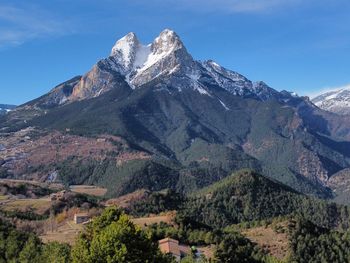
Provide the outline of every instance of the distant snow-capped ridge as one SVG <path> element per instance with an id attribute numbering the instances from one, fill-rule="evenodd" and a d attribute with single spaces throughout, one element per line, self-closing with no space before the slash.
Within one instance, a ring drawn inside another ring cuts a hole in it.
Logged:
<path id="1" fill-rule="evenodd" d="M 17 106 L 5 104 L 0 104 L 0 114 L 4 114 L 9 112 L 15 108 Z"/>
<path id="2" fill-rule="evenodd" d="M 324 94 L 319 95 L 312 99 L 312 102 L 317 106 L 322 109 L 339 114 L 344 115 L 346 115 L 350 114 L 350 85 L 336 90 L 335 90 L 323 93 Z"/>
<path id="3" fill-rule="evenodd" d="M 156 90 L 172 90 L 181 91 L 190 89 L 203 95 L 212 96 L 213 89 L 221 88 L 234 95 L 264 100 L 276 98 L 284 102 L 294 97 L 291 93 L 285 93 L 276 91 L 263 82 L 252 82 L 241 74 L 227 69 L 212 60 L 202 61 L 194 60 L 187 50 L 180 38 L 175 32 L 169 29 L 165 29 L 150 44 L 142 44 L 134 33 L 129 33 L 117 41 L 112 48 L 109 56 L 101 60 L 93 66 L 91 70 L 84 75 L 72 79 L 55 87 L 48 95 L 36 102 L 42 106 L 47 107 L 69 103 L 75 101 L 97 97 L 104 93 L 122 86 L 127 85 L 134 90 L 157 81 Z"/>

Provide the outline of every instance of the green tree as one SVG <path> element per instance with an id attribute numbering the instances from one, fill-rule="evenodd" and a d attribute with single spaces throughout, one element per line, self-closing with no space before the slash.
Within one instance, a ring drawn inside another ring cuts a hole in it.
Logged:
<path id="1" fill-rule="evenodd" d="M 42 243 L 38 237 L 34 235 L 30 235 L 22 250 L 19 254 L 19 262 L 23 263 L 38 262 L 40 259 Z"/>
<path id="2" fill-rule="evenodd" d="M 181 258 L 181 263 L 209 263 L 210 261 L 205 258 L 206 257 L 202 255 L 202 256 L 198 258 L 194 258 L 193 256 L 187 256 L 182 259 Z"/>
<path id="3" fill-rule="evenodd" d="M 37 236 L 33 235 L 30 235 L 23 248 L 19 254 L 19 262 L 23 263 L 27 263 L 38 262 L 40 261 L 41 252 L 42 244 L 40 240 Z"/>
<path id="4" fill-rule="evenodd" d="M 79 237 L 76 244 L 73 248 L 72 253 L 72 259 L 74 263 L 100 263 L 98 262 L 117 263 L 126 262 L 130 263 L 153 262 L 165 263 L 173 261 L 169 257 L 165 256 L 159 251 L 157 243 L 153 243 L 146 233 L 136 226 L 118 209 L 112 207 L 107 209 L 88 226 L 86 232 L 82 233 Z"/>
<path id="5" fill-rule="evenodd" d="M 241 236 L 237 233 L 231 233 L 226 235 L 225 235 L 223 239 L 220 243 L 215 253 L 215 258 L 220 262 L 230 263 L 245 262 L 253 263 L 262 262 L 262 260 L 257 260 L 255 253 L 256 253 L 254 245 L 245 238 Z"/>
<path id="6" fill-rule="evenodd" d="M 9 261 L 10 260 L 17 258 L 24 245 L 26 241 L 26 236 L 23 234 L 19 232 L 14 229 L 11 229 L 8 234 L 7 238 L 5 242 L 4 258 Z"/>
<path id="7" fill-rule="evenodd" d="M 41 258 L 43 259 L 42 262 L 59 263 L 67 263 L 71 262 L 71 248 L 68 244 L 64 244 L 57 242 L 50 242 L 43 247 L 42 255 Z"/>

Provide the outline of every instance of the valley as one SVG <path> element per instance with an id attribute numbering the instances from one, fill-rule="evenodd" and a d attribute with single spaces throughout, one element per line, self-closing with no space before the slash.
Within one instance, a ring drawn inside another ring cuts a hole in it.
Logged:
<path id="1" fill-rule="evenodd" d="M 350 197 L 350 123 L 346 111 L 332 112 L 318 100 L 335 98 L 333 93 L 314 100 L 283 90 L 279 92 L 262 81 L 252 81 L 239 73 L 228 69 L 211 60 L 200 61 L 193 58 L 176 32 L 166 28 L 149 44 L 142 44 L 135 33 L 129 33 L 115 43 L 110 54 L 93 65 L 89 71 L 59 84 L 41 97 L 4 111 L 0 116 L 0 247 L 7 253 L 0 251 L 0 261 L 9 262 L 21 258 L 22 262 L 46 262 L 50 257 L 61 258 L 61 262 L 165 262 L 226 262 L 345 262 L 349 259 Z"/>

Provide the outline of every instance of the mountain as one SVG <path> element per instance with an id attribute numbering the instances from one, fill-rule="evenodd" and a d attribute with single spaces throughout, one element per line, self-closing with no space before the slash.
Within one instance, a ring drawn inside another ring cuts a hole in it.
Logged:
<path id="1" fill-rule="evenodd" d="M 350 121 L 346 118 L 319 109 L 307 98 L 285 91 L 277 91 L 261 81 L 253 82 L 240 74 L 225 68 L 212 61 L 197 61 L 189 53 L 178 35 L 167 28 L 151 44 L 145 45 L 140 42 L 134 33 L 130 33 L 116 42 L 109 56 L 99 61 L 84 75 L 75 77 L 57 86 L 48 93 L 19 107 L 0 118 L 0 165 L 0 176 L 50 181 L 59 180 L 67 184 L 95 184 L 107 187 L 109 196 L 117 196 L 143 188 L 155 191 L 167 188 L 186 193 L 206 186 L 227 176 L 233 171 L 243 168 L 254 169 L 303 193 L 332 198 L 335 194 L 328 182 L 332 176 L 349 167 L 350 163 Z"/>
<path id="2" fill-rule="evenodd" d="M 97 97 L 122 85 L 126 85 L 133 90 L 140 88 L 155 81 L 162 79 L 162 85 L 176 84 L 175 90 L 180 91 L 184 89 L 189 89 L 196 90 L 202 94 L 210 95 L 211 90 L 208 89 L 208 85 L 216 85 L 232 94 L 264 100 L 280 94 L 262 82 L 253 83 L 238 73 L 226 69 L 211 60 L 202 62 L 194 60 L 188 52 L 177 34 L 171 30 L 165 29 L 151 44 L 145 45 L 141 44 L 134 33 L 130 33 L 125 36 L 116 42 L 108 58 L 100 60 L 88 73 L 81 77 L 79 76 L 57 86 L 48 94 L 28 104 L 29 105 L 36 105 L 42 108 L 48 108 L 59 105 L 67 104 L 76 101 Z"/>
<path id="3" fill-rule="evenodd" d="M 8 112 L 12 110 L 16 107 L 15 105 L 1 104 L 0 105 L 0 115 L 2 114 L 6 114 Z"/>
<path id="4" fill-rule="evenodd" d="M 347 115 L 350 114 L 350 88 L 349 87 L 341 89 L 340 89 L 327 92 L 317 96 L 311 100 L 313 103 L 322 109 L 339 114 L 343 115 Z"/>
<path id="5" fill-rule="evenodd" d="M 180 207 L 178 214 L 179 218 L 182 218 L 189 222 L 195 222 L 210 226 L 215 229 L 221 229 L 227 226 L 244 222 L 248 222 L 266 220 L 272 218 L 290 215 L 297 215 L 318 225 L 329 228 L 342 228 L 347 229 L 349 226 L 349 208 L 345 206 L 332 204 L 325 201 L 309 197 L 299 193 L 288 187 L 254 172 L 247 170 L 243 170 L 231 175 L 212 185 L 192 194 Z M 348 212 L 341 213 L 341 209 Z"/>

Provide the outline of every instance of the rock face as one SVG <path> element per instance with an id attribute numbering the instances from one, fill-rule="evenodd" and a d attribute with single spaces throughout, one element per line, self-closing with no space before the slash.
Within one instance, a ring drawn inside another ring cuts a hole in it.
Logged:
<path id="1" fill-rule="evenodd" d="M 58 172 L 59 178 L 67 183 L 81 184 L 93 183 L 105 186 L 115 195 L 124 194 L 143 188 L 151 190 L 169 188 L 182 192 L 189 192 L 218 180 L 238 169 L 252 168 L 301 192 L 331 198 L 332 193 L 327 183 L 333 175 L 350 166 L 350 123 L 349 118 L 324 111 L 305 98 L 286 91 L 276 91 L 263 82 L 253 82 L 240 74 L 225 68 L 212 61 L 196 61 L 188 52 L 178 35 L 170 30 L 164 30 L 151 44 L 143 45 L 134 33 L 130 33 L 115 43 L 109 57 L 101 60 L 88 72 L 59 85 L 47 94 L 16 109 L 0 119 L 0 129 L 4 136 L 3 141 L 29 127 L 50 132 L 52 137 L 58 130 L 60 136 L 69 136 L 68 144 L 62 139 L 56 148 L 50 146 L 51 159 L 45 164 L 36 160 L 26 159 L 33 166 L 40 163 L 40 167 L 32 167 L 27 171 L 12 159 L 13 152 L 17 154 L 25 148 L 28 155 L 38 150 L 32 146 L 37 144 L 45 148 L 45 137 L 39 134 L 31 144 L 25 143 L 18 150 L 19 141 L 5 147 L 12 150 L 0 157 L 4 162 L 0 168 L 0 173 L 7 176 L 30 177 L 31 170 L 42 176 L 48 172 Z M 107 151 L 101 151 L 101 160 L 92 138 L 113 138 L 108 136 L 118 136 L 124 143 L 113 141 L 120 147 L 113 147 L 110 143 Z M 79 148 L 73 141 L 84 142 L 86 147 Z"/>
<path id="2" fill-rule="evenodd" d="M 344 115 L 349 115 L 350 113 L 350 87 L 349 87 L 341 89 L 328 92 L 327 92 L 316 97 L 312 99 L 312 102 L 316 105 L 322 109 L 339 114 Z"/>

